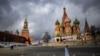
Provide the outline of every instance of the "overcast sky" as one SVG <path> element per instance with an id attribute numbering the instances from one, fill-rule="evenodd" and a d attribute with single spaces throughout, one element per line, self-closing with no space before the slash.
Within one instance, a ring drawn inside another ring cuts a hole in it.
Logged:
<path id="1" fill-rule="evenodd" d="M 72 22 L 71 21 L 71 25 L 76 17 L 77 17 L 77 18 L 80 22 L 81 33 L 83 31 L 85 18 L 87 18 L 87 20 L 89 24 L 89 26 L 94 25 L 97 27 L 99 27 L 100 21 L 100 0 L 64 0 L 66 1 L 62 0 L 0 0 L 0 31 L 4 31 L 6 30 L 13 31 L 13 33 L 18 29 L 21 33 L 21 31 L 23 27 L 23 23 L 25 19 L 25 15 L 27 15 L 27 18 L 29 26 L 30 36 L 34 37 L 36 41 L 37 40 L 38 40 L 42 39 L 44 32 L 49 32 L 52 37 L 54 36 L 55 21 L 58 19 L 61 23 L 63 13 L 63 9 L 64 5 L 66 7 L 66 11 L 68 15 Z"/>

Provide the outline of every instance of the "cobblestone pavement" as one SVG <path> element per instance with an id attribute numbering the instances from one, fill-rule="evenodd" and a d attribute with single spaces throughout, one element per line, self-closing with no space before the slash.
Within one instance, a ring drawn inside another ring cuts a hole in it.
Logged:
<path id="1" fill-rule="evenodd" d="M 83 46 L 79 47 L 69 47 L 68 49 L 70 56 L 100 56 L 100 46 Z"/>
<path id="2" fill-rule="evenodd" d="M 65 48 L 63 47 L 38 47 L 30 46 L 27 46 L 23 47 L 14 47 L 14 49 L 12 50 L 9 48 L 0 48 L 0 56 L 65 56 Z M 100 47 L 68 47 L 68 49 L 70 56 L 100 56 Z"/>
<path id="3" fill-rule="evenodd" d="M 0 56 L 64 56 L 64 51 L 65 53 L 64 48 L 60 48 L 50 47 L 38 47 L 28 46 L 26 47 L 16 47 L 12 50 L 9 49 L 11 48 L 0 48 Z"/>

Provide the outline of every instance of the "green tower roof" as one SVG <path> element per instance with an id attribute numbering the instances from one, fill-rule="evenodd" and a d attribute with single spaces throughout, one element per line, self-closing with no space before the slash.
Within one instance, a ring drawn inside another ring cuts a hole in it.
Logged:
<path id="1" fill-rule="evenodd" d="M 77 17 L 74 22 L 74 24 L 80 24 L 80 23 L 77 19 Z"/>

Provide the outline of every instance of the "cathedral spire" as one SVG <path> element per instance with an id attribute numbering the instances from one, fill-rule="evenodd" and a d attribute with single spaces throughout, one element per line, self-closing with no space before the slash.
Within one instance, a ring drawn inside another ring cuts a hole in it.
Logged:
<path id="1" fill-rule="evenodd" d="M 71 21 L 68 16 L 66 12 L 66 8 L 64 6 L 63 10 L 64 12 L 62 20 L 62 23 L 67 22 L 71 22 Z"/>
<path id="2" fill-rule="evenodd" d="M 61 23 L 57 20 L 56 19 L 55 25 L 59 25 Z"/>
<path id="3" fill-rule="evenodd" d="M 85 20 L 85 28 L 84 29 L 85 33 L 89 32 L 89 27 L 86 17 Z"/>
<path id="4" fill-rule="evenodd" d="M 63 10 L 64 12 L 63 17 L 67 17 L 66 8 L 64 6 Z"/>

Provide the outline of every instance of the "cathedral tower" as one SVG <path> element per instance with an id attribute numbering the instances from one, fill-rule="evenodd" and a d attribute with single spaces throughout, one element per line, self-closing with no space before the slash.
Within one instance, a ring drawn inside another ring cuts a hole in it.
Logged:
<path id="1" fill-rule="evenodd" d="M 73 23 L 73 34 L 80 34 L 80 29 L 79 25 L 80 23 L 77 18 L 76 18 Z"/>
<path id="2" fill-rule="evenodd" d="M 72 31 L 70 23 L 71 23 L 71 21 L 66 12 L 66 8 L 65 7 L 63 8 L 64 12 L 62 20 L 62 24 L 64 28 L 65 34 L 67 35 L 71 35 Z"/>
<path id="3" fill-rule="evenodd" d="M 27 18 L 25 18 L 24 25 L 22 31 L 22 36 L 25 37 L 27 41 L 26 40 L 26 44 L 28 44 L 29 34 L 28 25 Z"/>
<path id="4" fill-rule="evenodd" d="M 60 24 L 58 20 L 55 22 L 55 34 L 56 36 L 60 35 L 60 27 L 59 29 Z"/>
<path id="5" fill-rule="evenodd" d="M 84 30 L 84 34 L 85 40 L 91 40 L 92 39 L 89 27 L 86 17 L 85 19 L 85 23 Z"/>
<path id="6" fill-rule="evenodd" d="M 88 23 L 86 17 L 85 19 L 85 24 L 84 31 L 85 33 L 89 33 L 90 32 Z"/>

